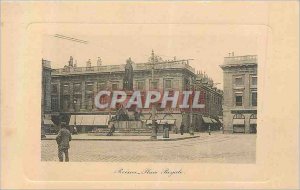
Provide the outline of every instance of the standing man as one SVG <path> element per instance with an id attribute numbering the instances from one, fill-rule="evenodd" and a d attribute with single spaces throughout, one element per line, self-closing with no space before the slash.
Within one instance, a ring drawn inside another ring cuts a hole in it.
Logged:
<path id="1" fill-rule="evenodd" d="M 182 121 L 180 128 L 180 132 L 182 136 L 184 132 L 184 127 L 185 127 Z"/>
<path id="2" fill-rule="evenodd" d="M 112 122 L 110 130 L 107 135 L 108 136 L 112 136 L 115 131 L 115 127 L 113 123 Z"/>
<path id="3" fill-rule="evenodd" d="M 56 138 L 56 139 L 58 146 L 58 153 L 59 161 L 62 162 L 63 162 L 63 154 L 65 154 L 65 162 L 68 162 L 69 160 L 68 150 L 70 147 L 69 142 L 72 139 L 70 131 L 67 129 L 66 128 L 66 123 L 62 122 L 61 124 L 61 128 Z"/>

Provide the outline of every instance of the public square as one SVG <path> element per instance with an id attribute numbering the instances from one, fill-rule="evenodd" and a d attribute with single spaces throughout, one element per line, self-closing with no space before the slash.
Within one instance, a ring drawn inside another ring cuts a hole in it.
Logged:
<path id="1" fill-rule="evenodd" d="M 210 135 L 207 133 L 196 133 L 195 135 L 200 137 L 188 139 L 172 141 L 112 141 L 100 140 L 74 140 L 70 142 L 70 147 L 69 152 L 70 162 L 198 162 L 227 163 L 255 163 L 256 157 L 256 134 L 223 134 L 219 132 L 215 132 Z M 55 140 L 41 140 L 41 161 L 58 161 L 57 152 L 57 145 Z"/>

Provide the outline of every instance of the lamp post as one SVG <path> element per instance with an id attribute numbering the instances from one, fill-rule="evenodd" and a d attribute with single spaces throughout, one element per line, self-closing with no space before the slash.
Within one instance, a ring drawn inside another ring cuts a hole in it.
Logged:
<path id="1" fill-rule="evenodd" d="M 156 111 L 156 105 L 154 104 L 152 104 L 152 108 L 151 112 L 152 118 L 151 116 L 152 122 L 152 128 L 151 139 L 157 139 L 157 133 L 156 118 L 155 119 Z M 154 74 L 155 58 L 154 51 L 152 50 L 151 58 L 150 62 L 151 60 L 151 83 L 153 89 L 155 83 L 154 80 Z"/>
<path id="2" fill-rule="evenodd" d="M 75 98 L 73 102 L 74 102 L 74 107 L 75 109 L 74 109 L 76 113 L 76 107 L 77 100 Z M 76 128 L 76 115 L 75 113 L 74 124 L 74 128 Z"/>
<path id="3" fill-rule="evenodd" d="M 194 133 L 194 129 L 193 126 L 194 128 L 193 123 L 194 125 L 193 120 L 193 113 L 192 102 L 191 100 L 190 107 L 190 124 L 189 131 L 190 135 L 192 135 L 193 137 Z M 190 77 L 190 90 L 194 91 L 194 86 L 195 86 L 193 82 L 192 77 Z"/>

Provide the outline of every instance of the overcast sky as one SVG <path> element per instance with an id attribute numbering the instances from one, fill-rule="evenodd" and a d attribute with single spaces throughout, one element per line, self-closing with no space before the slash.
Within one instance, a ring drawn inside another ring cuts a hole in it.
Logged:
<path id="1" fill-rule="evenodd" d="M 192 24 L 107 24 L 100 25 L 96 24 L 90 25 L 80 24 L 48 24 L 47 29 L 43 36 L 43 58 L 52 62 L 52 68 L 60 68 L 67 64 L 70 56 L 77 60 L 79 66 L 85 66 L 88 59 L 91 59 L 92 65 L 96 65 L 97 57 L 101 57 L 104 65 L 124 64 L 130 56 L 135 63 L 148 61 L 152 49 L 164 59 L 173 59 L 174 55 L 178 59 L 195 59 L 189 63 L 197 70 L 205 71 L 215 82 L 220 83 L 217 87 L 223 90 L 223 76 L 221 68 L 218 66 L 223 63 L 224 57 L 228 56 L 228 52 L 234 52 L 235 56 L 242 55 L 258 55 L 265 52 L 261 51 L 266 41 L 266 28 L 261 26 L 241 25 L 214 25 Z M 59 34 L 87 41 L 87 44 L 80 43 L 53 37 L 55 34 Z"/>

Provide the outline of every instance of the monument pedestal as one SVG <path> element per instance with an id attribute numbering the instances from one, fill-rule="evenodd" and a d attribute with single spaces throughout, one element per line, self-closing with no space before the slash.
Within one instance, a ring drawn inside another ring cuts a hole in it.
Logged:
<path id="1" fill-rule="evenodd" d="M 145 124 L 141 121 L 113 121 L 114 125 L 116 128 L 117 130 L 118 128 L 125 129 L 130 129 L 145 128 Z"/>

